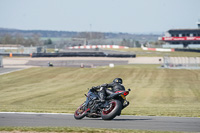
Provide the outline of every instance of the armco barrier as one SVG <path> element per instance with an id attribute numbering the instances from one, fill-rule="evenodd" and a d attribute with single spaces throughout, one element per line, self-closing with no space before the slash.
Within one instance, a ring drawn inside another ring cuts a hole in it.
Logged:
<path id="1" fill-rule="evenodd" d="M 173 49 L 175 48 L 171 49 L 157 48 L 150 48 L 142 46 L 141 48 L 144 50 L 156 51 L 165 52 L 172 52 L 176 51 L 189 52 L 200 52 L 200 50 L 196 49 L 181 49 L 177 48 Z"/>
<path id="2" fill-rule="evenodd" d="M 31 55 L 29 54 L 24 54 L 12 53 L 13 54 L 9 53 L 0 53 L 0 56 L 6 56 L 13 57 L 13 56 L 22 57 L 29 57 Z M 11 56 L 11 55 L 12 55 L 12 56 Z"/>
<path id="3" fill-rule="evenodd" d="M 108 57 L 115 57 L 126 58 L 130 57 L 135 58 L 137 56 L 134 54 L 109 54 L 105 56 Z"/>
<path id="4" fill-rule="evenodd" d="M 200 52 L 200 50 L 196 49 L 179 49 L 175 48 L 175 51 L 179 51 L 188 52 Z"/>
<path id="5" fill-rule="evenodd" d="M 66 53 L 34 53 L 33 52 L 32 57 L 119 57 L 123 58 L 130 57 L 136 57 L 136 55 L 134 54 L 106 54 L 102 52 L 70 52 Z"/>
<path id="6" fill-rule="evenodd" d="M 104 56 L 104 53 L 102 52 L 69 52 L 67 53 L 34 53 L 33 52 L 32 57 L 91 57 L 89 56 L 96 57 L 100 57 Z"/>
<path id="7" fill-rule="evenodd" d="M 170 49 L 158 48 L 150 48 L 142 46 L 140 47 L 144 50 L 156 51 L 165 52 L 174 52 L 175 50 L 174 49 Z"/>

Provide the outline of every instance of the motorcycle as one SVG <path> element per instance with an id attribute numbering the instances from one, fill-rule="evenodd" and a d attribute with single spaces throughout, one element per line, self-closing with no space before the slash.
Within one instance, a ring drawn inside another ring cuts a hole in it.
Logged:
<path id="1" fill-rule="evenodd" d="M 116 116 L 120 116 L 121 115 L 121 111 L 129 105 L 129 103 L 126 99 L 126 97 L 129 93 L 131 91 L 129 88 L 127 92 L 126 90 L 120 91 L 116 91 L 116 92 L 111 94 L 105 98 L 105 102 L 103 104 L 101 101 L 98 92 L 91 89 L 90 89 L 86 96 L 87 97 L 85 102 L 78 107 L 74 114 L 74 118 L 78 120 L 79 120 L 85 117 L 93 118 L 97 118 L 101 117 L 104 120 L 111 120 L 115 118 Z"/>

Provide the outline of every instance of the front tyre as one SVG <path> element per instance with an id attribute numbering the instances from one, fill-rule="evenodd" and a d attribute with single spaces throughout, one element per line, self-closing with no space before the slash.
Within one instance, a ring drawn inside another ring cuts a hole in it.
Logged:
<path id="1" fill-rule="evenodd" d="M 85 103 L 84 103 L 79 107 L 78 108 L 75 112 L 74 114 L 74 118 L 77 120 L 79 120 L 85 117 L 86 115 L 85 107 Z"/>
<path id="2" fill-rule="evenodd" d="M 116 100 L 113 100 L 109 102 L 109 107 L 108 108 L 104 108 L 102 111 L 101 116 L 103 120 L 111 120 L 115 118 L 121 111 L 122 109 L 122 105 L 120 101 Z"/>

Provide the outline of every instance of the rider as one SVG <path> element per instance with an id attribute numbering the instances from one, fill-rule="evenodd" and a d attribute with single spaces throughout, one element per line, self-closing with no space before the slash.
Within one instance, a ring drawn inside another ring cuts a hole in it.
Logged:
<path id="1" fill-rule="evenodd" d="M 99 90 L 99 94 L 101 102 L 105 102 L 105 98 L 106 96 L 116 92 L 116 91 L 125 90 L 125 88 L 122 83 L 123 83 L 122 79 L 120 78 L 116 78 L 109 84 L 103 84 L 99 86 L 94 87 L 93 86 L 91 90 Z M 107 88 L 111 88 L 111 90 L 109 89 Z"/>

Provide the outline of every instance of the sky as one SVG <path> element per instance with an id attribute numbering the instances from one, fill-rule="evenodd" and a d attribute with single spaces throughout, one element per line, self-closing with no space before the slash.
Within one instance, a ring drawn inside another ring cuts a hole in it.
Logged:
<path id="1" fill-rule="evenodd" d="M 200 0 L 0 0 L 0 28 L 10 28 L 26 30 L 46 30 L 69 31 L 82 31 L 105 32 L 115 32 L 138 33 L 161 33 L 166 31 L 170 29 L 174 29 L 197 28 L 196 22 L 200 19 Z"/>

